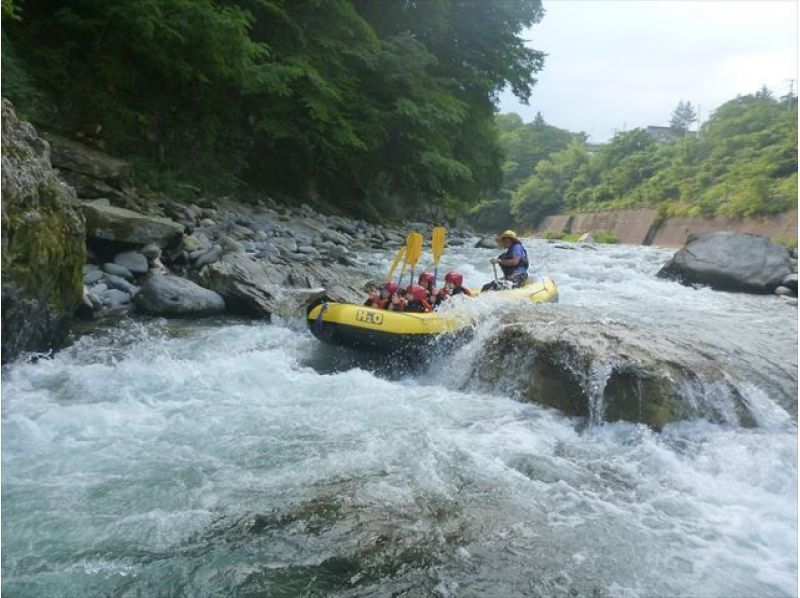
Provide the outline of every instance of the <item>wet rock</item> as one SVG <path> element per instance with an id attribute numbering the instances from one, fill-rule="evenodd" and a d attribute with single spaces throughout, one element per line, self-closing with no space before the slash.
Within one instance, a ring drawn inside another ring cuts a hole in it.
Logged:
<path id="1" fill-rule="evenodd" d="M 218 244 L 212 247 L 208 250 L 200 253 L 193 258 L 193 264 L 195 268 L 199 269 L 207 265 L 215 262 L 222 256 L 223 252 L 222 247 Z"/>
<path id="2" fill-rule="evenodd" d="M 798 273 L 793 273 L 788 275 L 782 280 L 781 284 L 782 286 L 790 289 L 795 294 L 797 294 L 798 282 Z"/>
<path id="3" fill-rule="evenodd" d="M 102 305 L 113 308 L 130 303 L 131 299 L 131 295 L 123 291 L 111 288 L 105 291 L 98 296 Z"/>
<path id="4" fill-rule="evenodd" d="M 162 252 L 161 248 L 157 245 L 152 243 L 144 246 L 140 251 L 148 260 L 155 260 L 160 258 Z"/>
<path id="5" fill-rule="evenodd" d="M 779 286 L 774 290 L 774 294 L 778 295 L 782 295 L 791 296 L 796 294 L 796 291 L 792 291 L 790 288 L 783 286 Z"/>
<path id="6" fill-rule="evenodd" d="M 183 232 L 184 226 L 166 218 L 147 216 L 143 214 L 122 208 L 101 205 L 95 202 L 84 202 L 81 207 L 86 220 L 86 235 L 94 238 L 140 245 L 155 244 L 163 248 L 178 242 Z"/>
<path id="7" fill-rule="evenodd" d="M 135 297 L 134 302 L 138 309 L 144 313 L 163 316 L 201 316 L 217 314 L 224 312 L 226 307 L 224 299 L 214 291 L 202 287 L 189 280 L 173 276 L 151 276 L 143 285 L 140 291 Z"/>
<path id="8" fill-rule="evenodd" d="M 120 277 L 132 282 L 134 278 L 133 274 L 128 269 L 121 265 L 113 263 L 107 263 L 103 265 L 103 269 L 106 273 Z"/>
<path id="9" fill-rule="evenodd" d="M 643 334 L 632 326 L 623 323 L 605 322 L 602 327 L 584 313 L 561 308 L 558 312 L 540 308 L 533 319 L 529 311 L 518 310 L 508 315 L 480 345 L 472 364 L 472 373 L 480 383 L 504 390 L 525 399 L 554 407 L 570 415 L 584 416 L 594 423 L 621 420 L 644 423 L 656 429 L 675 421 L 700 418 L 732 424 L 755 425 L 746 401 L 735 382 L 735 376 L 716 361 L 712 353 L 684 339 L 676 339 L 666 335 Z"/>
<path id="10" fill-rule="evenodd" d="M 91 285 L 99 281 L 103 276 L 104 272 L 98 268 L 90 270 L 85 273 L 83 277 L 84 284 Z"/>
<path id="11" fill-rule="evenodd" d="M 136 252 L 124 252 L 114 256 L 114 263 L 124 267 L 135 275 L 147 274 L 149 268 L 147 258 L 142 253 Z"/>
<path id="12" fill-rule="evenodd" d="M 473 247 L 478 248 L 497 249 L 498 247 L 494 241 L 493 237 L 488 236 L 480 238 Z"/>
<path id="13" fill-rule="evenodd" d="M 766 237 L 761 235 L 729 232 L 715 232 L 691 235 L 686 244 L 658 273 L 658 277 L 674 279 L 684 284 L 704 284 L 720 290 L 757 293 L 771 293 L 791 271 L 788 253 L 784 247 L 773 243 Z"/>
<path id="14" fill-rule="evenodd" d="M 242 253 L 244 249 L 243 245 L 237 241 L 226 235 L 223 235 L 220 239 L 219 244 L 224 252 L 235 253 Z"/>
<path id="15" fill-rule="evenodd" d="M 121 277 L 113 274 L 106 274 L 102 280 L 108 285 L 108 287 L 117 289 L 133 295 L 140 289 Z"/>
<path id="16" fill-rule="evenodd" d="M 66 336 L 74 314 L 83 302 L 82 267 L 86 260 L 84 220 L 75 203 L 75 192 L 59 180 L 51 165 L 50 148 L 29 123 L 18 120 L 11 103 L 2 99 L 2 201 L 0 205 L 2 212 L 2 324 L 2 363 L 8 362 L 24 351 L 46 351 L 59 345 Z"/>
<path id="17" fill-rule="evenodd" d="M 204 286 L 215 291 L 224 298 L 230 311 L 254 317 L 269 317 L 277 305 L 274 297 L 280 294 L 280 288 L 274 279 L 271 279 L 263 263 L 243 254 L 237 253 L 226 254 L 218 261 L 205 267 L 199 272 L 198 279 Z"/>

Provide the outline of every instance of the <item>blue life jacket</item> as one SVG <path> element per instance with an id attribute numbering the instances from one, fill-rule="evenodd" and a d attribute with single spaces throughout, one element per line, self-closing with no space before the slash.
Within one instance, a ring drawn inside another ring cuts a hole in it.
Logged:
<path id="1" fill-rule="evenodd" d="M 516 244 L 520 247 L 522 254 L 519 263 L 515 266 L 505 266 L 501 264 L 501 268 L 503 272 L 504 277 L 508 278 L 515 274 L 522 273 L 527 273 L 529 262 L 527 252 L 523 245 L 519 241 L 515 241 L 499 258 L 505 260 L 517 257 L 513 255 L 513 250 Z"/>

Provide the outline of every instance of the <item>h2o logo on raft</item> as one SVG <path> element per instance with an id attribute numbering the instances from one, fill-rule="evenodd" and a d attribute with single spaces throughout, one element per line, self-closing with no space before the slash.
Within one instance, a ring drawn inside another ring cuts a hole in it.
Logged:
<path id="1" fill-rule="evenodd" d="M 367 323 L 370 323 L 376 325 L 383 325 L 384 316 L 383 314 L 371 312 L 366 310 L 357 310 L 356 315 L 356 320 Z"/>

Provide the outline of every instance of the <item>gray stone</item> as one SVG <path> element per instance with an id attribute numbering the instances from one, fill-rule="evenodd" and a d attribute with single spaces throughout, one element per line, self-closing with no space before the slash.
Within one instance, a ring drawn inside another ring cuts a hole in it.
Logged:
<path id="1" fill-rule="evenodd" d="M 209 218 L 204 218 L 200 220 L 200 224 L 205 227 L 210 228 L 215 227 L 217 223 L 213 220 Z"/>
<path id="2" fill-rule="evenodd" d="M 106 240 L 142 245 L 153 243 L 163 248 L 177 242 L 183 233 L 184 227 L 180 224 L 165 218 L 147 216 L 127 209 L 100 205 L 93 202 L 84 202 L 81 207 L 86 220 L 86 236 Z"/>
<path id="3" fill-rule="evenodd" d="M 783 287 L 787 287 L 791 290 L 796 294 L 798 286 L 798 273 L 792 273 L 783 278 L 781 284 Z"/>
<path id="4" fill-rule="evenodd" d="M 135 275 L 147 274 L 149 268 L 147 258 L 141 253 L 132 251 L 119 253 L 114 258 L 114 263 L 123 266 Z"/>
<path id="5" fill-rule="evenodd" d="M 118 307 L 122 305 L 130 303 L 131 299 L 131 295 L 121 290 L 112 288 L 105 291 L 98 296 L 102 304 L 111 308 Z"/>
<path id="6" fill-rule="evenodd" d="M 121 290 L 132 295 L 138 291 L 138 287 L 130 283 L 122 277 L 112 274 L 106 274 L 103 280 L 110 288 Z"/>
<path id="7" fill-rule="evenodd" d="M 297 249 L 297 253 L 301 253 L 304 254 L 312 256 L 310 257 L 318 258 L 320 255 L 317 249 L 311 245 L 300 245 Z"/>
<path id="8" fill-rule="evenodd" d="M 779 295 L 784 295 L 789 296 L 797 294 L 787 287 L 783 286 L 779 286 L 774 290 L 774 294 Z"/>
<path id="9" fill-rule="evenodd" d="M 113 275 L 122 277 L 129 281 L 133 281 L 134 277 L 132 272 L 131 272 L 125 267 L 121 265 L 113 263 L 107 263 L 103 265 L 104 272 Z"/>
<path id="10" fill-rule="evenodd" d="M 147 314 L 166 316 L 201 316 L 217 314 L 225 311 L 226 305 L 224 300 L 218 293 L 200 286 L 186 279 L 167 275 L 149 277 L 133 301 L 139 310 Z"/>
<path id="11" fill-rule="evenodd" d="M 351 241 L 345 237 L 341 234 L 331 230 L 325 230 L 322 234 L 322 238 L 326 240 L 330 241 L 339 245 L 345 245 Z"/>
<path id="12" fill-rule="evenodd" d="M 148 260 L 154 260 L 160 258 L 162 252 L 161 248 L 156 245 L 151 243 L 144 246 L 140 251 Z"/>
<path id="13" fill-rule="evenodd" d="M 280 249 L 282 248 L 286 250 L 290 253 L 296 253 L 298 249 L 297 242 L 293 238 L 289 237 L 283 238 L 276 238 L 273 243 Z"/>
<path id="14" fill-rule="evenodd" d="M 658 272 L 658 277 L 675 279 L 684 284 L 704 284 L 720 290 L 757 293 L 772 293 L 791 272 L 788 253 L 785 247 L 772 243 L 766 236 L 725 231 L 690 235 L 686 245 Z"/>
<path id="15" fill-rule="evenodd" d="M 270 277 L 264 267 L 263 263 L 243 254 L 231 253 L 225 255 L 218 261 L 203 268 L 199 274 L 199 279 L 204 285 L 220 294 L 224 298 L 230 310 L 234 312 L 257 317 L 269 317 L 275 306 L 273 298 L 280 293 L 280 289 Z"/>
<path id="16" fill-rule="evenodd" d="M 194 252 L 205 250 L 209 247 L 204 245 L 196 234 L 192 235 L 184 235 L 182 239 L 180 247 L 184 251 L 191 255 Z"/>
<path id="17" fill-rule="evenodd" d="M 231 253 L 241 253 L 245 250 L 242 244 L 237 241 L 226 235 L 223 235 L 220 239 L 219 245 L 221 246 L 224 252 Z"/>
<path id="18" fill-rule="evenodd" d="M 222 256 L 223 252 L 222 248 L 218 243 L 208 250 L 200 254 L 200 255 L 193 259 L 193 264 L 195 268 L 199 269 L 218 260 Z"/>
<path id="19" fill-rule="evenodd" d="M 91 270 L 85 273 L 83 277 L 83 280 L 86 285 L 91 285 L 95 283 L 101 279 L 104 275 L 103 271 L 99 269 L 94 269 L 96 270 Z"/>
<path id="20" fill-rule="evenodd" d="M 497 249 L 498 247 L 494 241 L 493 237 L 488 236 L 480 238 L 473 247 L 478 248 Z"/>

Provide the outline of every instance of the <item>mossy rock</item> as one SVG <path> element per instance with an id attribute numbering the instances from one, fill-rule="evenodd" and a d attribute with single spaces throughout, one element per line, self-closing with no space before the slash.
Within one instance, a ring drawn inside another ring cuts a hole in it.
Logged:
<path id="1" fill-rule="evenodd" d="M 58 179 L 50 164 L 48 147 L 30 124 L 18 120 L 10 103 L 4 99 L 2 106 L 2 362 L 7 362 L 24 351 L 46 351 L 58 345 L 67 333 L 74 313 L 81 302 L 83 285 L 81 271 L 86 256 L 84 220 L 77 208 L 74 191 Z"/>

